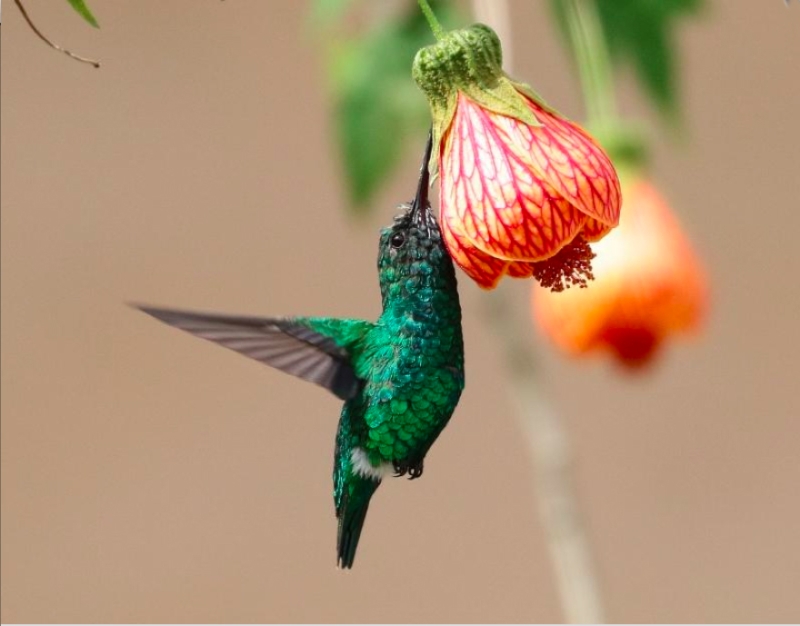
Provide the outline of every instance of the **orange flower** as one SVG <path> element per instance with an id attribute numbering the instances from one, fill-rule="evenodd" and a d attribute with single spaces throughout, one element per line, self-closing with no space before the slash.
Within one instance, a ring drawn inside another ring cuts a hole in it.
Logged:
<path id="1" fill-rule="evenodd" d="M 582 128 L 558 115 L 544 104 L 528 86 L 513 81 L 501 70 L 501 49 L 496 34 L 486 26 L 476 25 L 465 30 L 448 33 L 443 40 L 418 52 L 412 73 L 430 101 L 434 125 L 434 137 L 440 175 L 441 224 L 444 241 L 457 264 L 483 288 L 492 289 L 505 273 L 513 277 L 535 277 L 544 285 L 558 291 L 571 284 L 585 285 L 591 274 L 592 252 L 587 243 L 598 241 L 618 223 L 621 199 L 618 177 L 606 153 Z"/>
<path id="2" fill-rule="evenodd" d="M 575 354 L 604 350 L 611 351 L 624 365 L 637 366 L 649 362 L 664 340 L 672 333 L 697 330 L 701 325 L 707 309 L 708 297 L 705 277 L 698 260 L 666 203 L 646 180 L 636 179 L 629 184 L 624 182 L 625 208 L 619 227 L 597 246 L 597 258 L 594 268 L 595 280 L 589 289 L 555 295 L 542 289 L 535 289 L 532 298 L 534 316 L 543 332 L 561 348 Z"/>

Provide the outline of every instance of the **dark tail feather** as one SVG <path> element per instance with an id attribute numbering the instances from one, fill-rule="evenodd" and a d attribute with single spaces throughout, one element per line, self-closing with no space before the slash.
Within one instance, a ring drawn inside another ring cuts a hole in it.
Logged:
<path id="1" fill-rule="evenodd" d="M 347 496 L 343 502 L 339 517 L 337 548 L 338 556 L 338 567 L 343 568 L 351 568 L 353 564 L 357 547 L 372 495 L 380 484 L 380 482 L 367 478 L 356 476 Z"/>

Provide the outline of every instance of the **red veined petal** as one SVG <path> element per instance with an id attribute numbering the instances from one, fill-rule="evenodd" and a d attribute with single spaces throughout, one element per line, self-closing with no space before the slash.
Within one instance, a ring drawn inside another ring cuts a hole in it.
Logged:
<path id="1" fill-rule="evenodd" d="M 532 276 L 533 268 L 531 262 L 511 262 L 507 268 L 507 272 L 510 277 L 517 278 L 529 278 Z"/>
<path id="2" fill-rule="evenodd" d="M 599 241 L 615 227 L 613 226 L 605 224 L 593 218 L 587 218 L 581 233 L 585 240 L 590 243 Z"/>
<path id="3" fill-rule="evenodd" d="M 440 224 L 443 240 L 451 257 L 460 268 L 483 289 L 493 289 L 505 272 L 509 262 L 497 259 L 483 252 L 474 246 L 464 234 L 458 222 L 452 224 L 446 215 L 442 213 Z"/>
<path id="4" fill-rule="evenodd" d="M 578 125 L 546 111 L 528 97 L 523 95 L 542 126 L 532 127 L 512 118 L 490 113 L 508 149 L 516 152 L 543 179 L 559 194 L 588 216 L 613 227 L 618 223 L 621 200 L 619 179 L 609 158 L 599 145 Z"/>
<path id="5" fill-rule="evenodd" d="M 586 216 L 558 193 L 532 169 L 528 161 L 517 154 L 504 143 L 503 133 L 498 132 L 495 124 L 499 116 L 484 109 L 460 93 L 456 113 L 442 145 L 440 176 L 442 212 L 451 216 L 451 223 L 459 221 L 465 235 L 477 247 L 491 256 L 509 260 L 539 261 L 553 256 L 583 228 Z"/>

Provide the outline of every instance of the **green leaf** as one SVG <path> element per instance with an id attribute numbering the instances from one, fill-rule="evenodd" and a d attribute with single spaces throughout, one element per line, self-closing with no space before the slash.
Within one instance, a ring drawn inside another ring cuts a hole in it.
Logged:
<path id="1" fill-rule="evenodd" d="M 420 147 L 430 123 L 430 115 L 427 100 L 411 79 L 411 64 L 418 49 L 435 41 L 422 13 L 414 2 L 409 2 L 404 13 L 377 26 L 360 38 L 347 40 L 331 47 L 329 71 L 335 99 L 335 123 L 351 206 L 358 213 L 366 213 L 380 187 L 389 177 L 403 154 L 407 142 L 419 140 Z M 439 18 L 445 25 L 453 22 L 453 15 L 448 2 L 441 0 L 433 4 Z"/>
<path id="2" fill-rule="evenodd" d="M 663 115 L 670 121 L 679 120 L 679 85 L 676 28 L 681 19 L 696 13 L 704 6 L 704 0 L 593 0 L 597 4 L 599 15 L 608 43 L 613 62 L 618 65 L 631 64 L 643 89 Z M 562 0 L 550 0 L 558 24 L 568 41 L 565 29 L 564 10 Z"/>
<path id="3" fill-rule="evenodd" d="M 80 15 L 92 26 L 99 29 L 99 25 L 96 19 L 84 1 L 85 0 L 67 0 L 76 12 Z"/>

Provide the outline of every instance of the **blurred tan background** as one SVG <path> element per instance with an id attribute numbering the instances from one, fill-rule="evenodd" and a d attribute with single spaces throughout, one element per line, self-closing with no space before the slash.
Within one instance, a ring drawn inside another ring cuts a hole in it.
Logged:
<path id="1" fill-rule="evenodd" d="M 26 27 L 12 2 L 4 2 L 2 39 L 2 622 L 557 621 L 562 619 L 535 499 L 529 459 L 507 397 L 498 347 L 481 319 L 487 295 L 462 279 L 468 384 L 458 411 L 428 458 L 423 481 L 388 480 L 373 502 L 353 572 L 336 570 L 330 471 L 339 402 L 325 392 L 157 323 L 123 305 L 126 300 L 252 314 L 323 314 L 374 317 L 380 312 L 375 269 L 377 229 L 414 190 L 418 155 L 413 150 L 373 217 L 360 224 L 348 219 L 325 82 L 323 48 L 306 22 L 308 4 L 271 1 L 92 1 L 103 30 L 92 31 L 62 2 L 27 1 L 30 14 L 47 35 L 78 52 L 101 58 L 104 67 L 95 71 L 45 47 Z M 577 482 L 598 564 L 610 621 L 800 621 L 800 339 L 798 281 L 800 90 L 800 4 L 779 1 L 716 0 L 705 14 L 682 31 L 686 138 L 677 142 L 656 134 L 655 175 L 705 259 L 713 286 L 713 310 L 706 335 L 697 343 L 675 344 L 649 375 L 630 378 L 606 362 L 570 362 L 539 340 L 550 398 L 564 416 L 574 444 Z M 516 73 L 570 116 L 582 115 L 578 89 L 542 2 L 512 2 Z M 655 121 L 626 78 L 624 110 Z M 527 316 L 529 283 L 515 282 L 506 287 Z"/>

